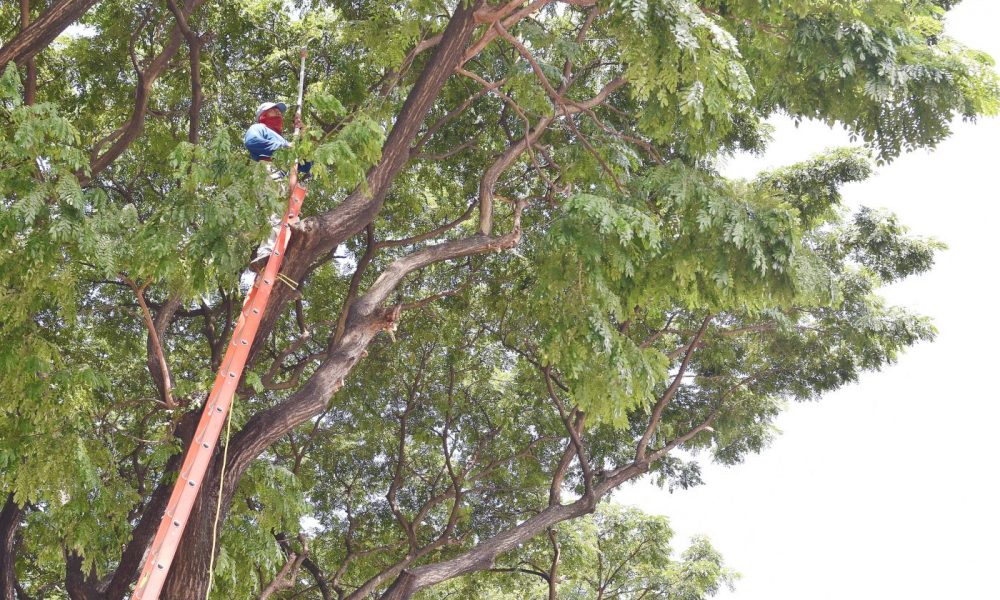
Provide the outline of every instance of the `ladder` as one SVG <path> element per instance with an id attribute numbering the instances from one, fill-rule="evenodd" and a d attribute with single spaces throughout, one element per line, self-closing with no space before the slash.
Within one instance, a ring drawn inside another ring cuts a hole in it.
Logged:
<path id="1" fill-rule="evenodd" d="M 279 278 L 290 286 L 296 285 L 279 273 L 290 237 L 290 226 L 298 221 L 300 211 L 306 191 L 297 181 L 297 168 L 293 168 L 289 180 L 290 190 L 288 208 L 284 215 L 274 249 L 264 269 L 257 277 L 246 298 L 230 342 L 205 405 L 196 431 L 189 447 L 158 530 L 148 553 L 133 596 L 132 600 L 157 600 L 213 455 L 249 354 L 250 349 L 273 287 Z"/>
<path id="2" fill-rule="evenodd" d="M 185 527 L 211 461 L 249 355 L 250 349 L 274 285 L 278 279 L 294 289 L 298 284 L 279 273 L 290 238 L 291 226 L 297 222 L 306 191 L 298 182 L 298 166 L 294 165 L 290 172 L 288 208 L 283 216 L 274 248 L 263 271 L 257 276 L 245 300 L 231 339 L 184 460 L 156 534 L 148 552 L 131 600 L 157 600 L 182 537 Z M 297 122 L 301 120 L 304 88 L 306 52 L 304 47 L 300 54 L 301 59 L 299 76 Z M 295 140 L 299 137 L 300 131 L 297 125 L 294 132 Z"/>

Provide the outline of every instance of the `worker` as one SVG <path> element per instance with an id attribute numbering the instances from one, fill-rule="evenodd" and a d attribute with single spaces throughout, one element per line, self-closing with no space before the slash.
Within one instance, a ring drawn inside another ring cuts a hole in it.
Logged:
<path id="1" fill-rule="evenodd" d="M 284 103 L 266 102 L 260 105 L 256 112 L 256 122 L 247 129 L 243 143 L 254 161 L 265 161 L 272 178 L 276 180 L 283 180 L 288 174 L 270 164 L 274 153 L 281 148 L 293 146 L 282 136 L 283 116 L 287 108 Z M 273 214 L 271 218 L 272 230 L 267 242 L 259 246 L 250 264 L 251 271 L 260 272 L 266 264 L 274 248 L 280 229 L 281 218 Z M 298 164 L 298 170 L 301 179 L 307 177 L 312 165 L 311 161 Z M 298 114 L 296 114 L 294 125 L 299 130 L 303 127 Z"/>

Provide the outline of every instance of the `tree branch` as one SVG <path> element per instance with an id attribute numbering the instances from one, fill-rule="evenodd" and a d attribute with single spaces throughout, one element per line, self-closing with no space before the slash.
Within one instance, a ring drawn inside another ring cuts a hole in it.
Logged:
<path id="1" fill-rule="evenodd" d="M 99 0 L 56 0 L 34 21 L 27 27 L 22 29 L 12 40 L 0 48 L 0 73 L 9 62 L 13 62 L 18 66 L 23 66 L 34 56 L 49 45 L 67 28 L 76 21 Z"/>
<path id="2" fill-rule="evenodd" d="M 649 422 L 636 448 L 635 461 L 641 462 L 646 460 L 646 449 L 655 431 L 659 425 L 663 410 L 674 396 L 679 387 L 696 348 L 703 338 L 712 319 L 712 314 L 704 318 L 700 328 L 688 345 L 683 359 L 676 375 L 664 393 L 654 406 Z"/>
<path id="3" fill-rule="evenodd" d="M 142 311 L 149 338 L 149 342 L 160 370 L 161 378 L 158 382 L 164 406 L 169 409 L 177 408 L 177 404 L 173 398 L 172 393 L 173 382 L 160 339 L 162 329 L 158 328 L 146 303 L 144 293 L 149 282 L 141 286 L 123 273 L 122 278 L 133 290 Z"/>
<path id="4" fill-rule="evenodd" d="M 107 151 L 91 160 L 90 174 L 79 173 L 78 177 L 82 185 L 87 185 L 129 147 L 134 140 L 142 133 L 147 110 L 154 83 L 167 68 L 170 61 L 178 51 L 184 38 L 179 22 L 171 30 L 169 37 L 163 48 L 139 75 L 133 105 L 132 114 L 123 126 L 124 129 Z M 186 18 L 203 4 L 205 0 L 186 0 L 180 13 Z"/>
<path id="5" fill-rule="evenodd" d="M 189 109 L 189 142 L 196 145 L 199 139 L 200 117 L 200 111 L 203 99 L 200 71 L 200 57 L 203 40 L 190 27 L 186 16 L 176 3 L 176 0 L 167 0 L 168 6 L 175 18 L 178 26 L 188 43 L 189 49 L 189 57 L 191 76 L 191 105 Z"/>
<path id="6" fill-rule="evenodd" d="M 581 436 L 585 422 L 585 414 L 577 409 L 573 408 L 573 414 L 568 413 L 563 403 L 556 393 L 552 383 L 551 372 L 551 367 L 546 367 L 543 371 L 547 392 L 557 408 L 561 419 L 570 436 L 580 464 L 584 479 L 586 496 L 593 496 L 593 476 L 589 462 L 587 458 Z"/>
<path id="7" fill-rule="evenodd" d="M 266 600 L 275 593 L 281 590 L 294 586 L 297 573 L 308 554 L 308 547 L 305 537 L 300 533 L 298 539 L 302 547 L 302 553 L 297 553 L 289 550 L 287 559 L 285 563 L 271 582 L 262 591 L 257 600 Z"/>
<path id="8" fill-rule="evenodd" d="M 409 159 L 411 146 L 426 116 L 444 84 L 459 63 L 475 27 L 473 15 L 484 0 L 477 0 L 470 5 L 459 3 L 434 53 L 421 73 L 406 99 L 383 146 L 381 160 L 368 172 L 366 185 L 360 186 L 332 210 L 304 220 L 294 229 L 282 273 L 298 282 L 310 270 L 314 262 L 366 227 L 379 212 L 393 181 Z M 275 324 L 284 305 L 292 296 L 290 291 L 280 287 L 275 289 L 263 316 L 251 352 L 250 365 Z"/>
<path id="9" fill-rule="evenodd" d="M 27 72 L 24 87 L 24 104 L 30 106 L 35 103 L 37 83 L 37 70 L 35 60 L 33 57 L 27 60 Z M 20 32 L 26 31 L 30 24 L 30 0 L 20 0 Z"/>

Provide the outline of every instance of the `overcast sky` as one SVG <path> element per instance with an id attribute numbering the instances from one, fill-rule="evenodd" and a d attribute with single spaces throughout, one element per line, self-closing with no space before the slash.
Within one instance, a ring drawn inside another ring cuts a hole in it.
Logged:
<path id="1" fill-rule="evenodd" d="M 743 574 L 734 592 L 719 593 L 720 600 L 772 600 L 999 599 L 1000 489 L 998 482 L 1000 407 L 997 379 L 1000 369 L 1000 327 L 994 314 L 997 303 L 995 284 L 1000 256 L 998 173 L 1000 169 L 1000 119 L 988 119 L 975 124 L 956 123 L 954 135 L 932 152 L 911 153 L 878 170 L 874 178 L 845 188 L 848 205 L 884 207 L 898 214 L 914 233 L 936 237 L 949 245 L 930 273 L 898 284 L 884 294 L 892 302 L 933 317 L 940 333 L 935 342 L 914 347 L 895 364 L 815 403 L 795 405 L 777 421 L 783 433 L 768 450 L 733 468 L 704 464 L 705 486 L 669 494 L 645 483 L 623 491 L 615 499 L 670 518 L 680 548 L 693 533 L 707 534 L 731 566 Z M 727 165 L 727 175 L 750 177 L 762 169 L 797 162 L 827 147 L 849 145 L 846 134 L 815 124 L 794 125 L 780 121 L 770 151 L 761 159 L 738 158 Z M 948 15 L 949 34 L 1000 59 L 1000 1 L 966 0 Z"/>

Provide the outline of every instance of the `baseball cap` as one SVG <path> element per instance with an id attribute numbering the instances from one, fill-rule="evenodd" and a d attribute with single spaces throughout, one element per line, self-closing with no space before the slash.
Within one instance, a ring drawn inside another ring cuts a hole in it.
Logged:
<path id="1" fill-rule="evenodd" d="M 284 103 L 265 102 L 260 104 L 256 112 L 256 119 L 259 120 L 262 113 L 272 108 L 277 107 L 282 114 L 286 113 L 287 107 Z"/>

